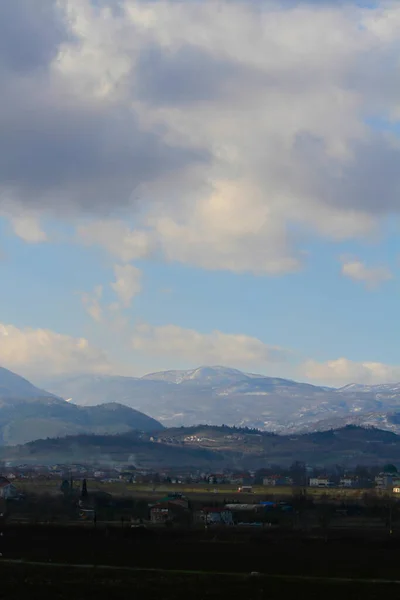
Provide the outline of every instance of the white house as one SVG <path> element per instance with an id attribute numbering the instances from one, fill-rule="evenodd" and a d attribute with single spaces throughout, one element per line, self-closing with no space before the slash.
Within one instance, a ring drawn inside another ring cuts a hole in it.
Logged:
<path id="1" fill-rule="evenodd" d="M 309 486 L 312 487 L 318 487 L 323 488 L 332 487 L 332 483 L 330 481 L 328 477 L 320 476 L 318 477 L 310 478 L 309 482 Z"/>
<path id="2" fill-rule="evenodd" d="M 358 482 L 356 478 L 351 476 L 345 476 L 340 479 L 339 486 L 345 488 L 355 488 L 358 486 Z"/>
<path id="3" fill-rule="evenodd" d="M 0 498 L 5 499 L 13 498 L 17 496 L 17 491 L 16 487 L 12 484 L 11 484 L 9 480 L 4 477 L 0 476 Z"/>

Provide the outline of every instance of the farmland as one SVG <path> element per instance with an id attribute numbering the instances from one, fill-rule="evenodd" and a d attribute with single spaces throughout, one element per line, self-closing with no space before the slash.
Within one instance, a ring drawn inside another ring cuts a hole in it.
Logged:
<path id="1" fill-rule="evenodd" d="M 180 493 L 194 497 L 200 500 L 213 498 L 216 500 L 227 497 L 233 497 L 237 500 L 242 500 L 246 502 L 257 502 L 262 499 L 277 498 L 287 498 L 298 492 L 299 488 L 292 486 L 253 486 L 251 494 L 239 492 L 237 485 L 225 484 L 214 485 L 210 484 L 146 484 L 130 483 L 122 481 L 114 482 L 103 482 L 93 479 L 88 479 L 88 488 L 92 491 L 103 491 L 116 496 L 125 497 L 150 498 L 161 496 L 168 493 Z M 37 478 L 17 481 L 18 488 L 21 492 L 43 494 L 59 494 L 61 480 Z M 362 498 L 364 494 L 371 491 L 362 489 L 328 488 L 317 488 L 307 487 L 307 495 L 316 499 L 322 496 L 331 498 L 333 500 L 352 499 L 356 500 Z"/>
<path id="2" fill-rule="evenodd" d="M 9 524 L 6 528 L 1 550 L 0 573 L 3 595 L 9 599 L 19 598 L 28 593 L 34 597 L 61 599 L 73 596 L 77 600 L 97 594 L 121 599 L 136 592 L 137 597 L 186 598 L 229 598 L 242 593 L 248 598 L 288 598 L 295 594 L 306 594 L 310 598 L 335 598 L 339 593 L 342 599 L 362 597 L 368 600 L 382 597 L 383 593 L 393 594 L 398 588 L 398 552 L 400 548 L 400 539 L 397 535 L 390 537 L 384 532 L 363 532 L 331 533 L 328 541 L 322 535 L 300 532 L 216 530 L 211 531 L 165 530 L 156 531 L 125 528 L 92 528 Z M 256 571 L 260 576 L 249 576 Z"/>
<path id="3" fill-rule="evenodd" d="M 247 575 L 198 573 L 155 571 L 140 571 L 86 567 L 82 569 L 65 566 L 61 567 L 49 565 L 7 564 L 2 563 L 0 569 L 3 595 L 9 600 L 19 600 L 26 595 L 34 598 L 68 600 L 72 597 L 76 600 L 86 600 L 91 597 L 111 597 L 116 600 L 128 598 L 133 594 L 139 598 L 162 598 L 166 600 L 185 600 L 189 597 L 194 600 L 244 597 L 249 600 L 266 598 L 274 600 L 305 596 L 310 600 L 318 599 L 332 600 L 340 596 L 341 600 L 352 600 L 360 596 L 365 600 L 377 600 L 385 594 L 395 596 L 399 586 L 395 583 L 357 581 L 353 582 L 327 579 L 299 579 L 287 577 L 251 577 Z"/>

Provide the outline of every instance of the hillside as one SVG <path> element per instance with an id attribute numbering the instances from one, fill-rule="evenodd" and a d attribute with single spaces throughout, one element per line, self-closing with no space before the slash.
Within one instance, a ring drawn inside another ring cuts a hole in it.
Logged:
<path id="1" fill-rule="evenodd" d="M 3 404 L 0 408 L 0 444 L 7 445 L 19 444 L 42 438 L 55 437 L 85 433 L 112 434 L 134 430 L 147 431 L 159 430 L 161 426 L 159 422 L 138 411 L 115 403 L 94 407 L 79 407 L 68 403 L 62 400 L 50 401 L 52 402 L 41 401 L 13 404 Z"/>
<path id="2" fill-rule="evenodd" d="M 4 368 L 0 368 L 0 445 L 9 445 L 22 444 L 39 438 L 55 437 L 85 433 L 104 433 L 111 434 L 134 430 L 147 431 L 159 430 L 162 426 L 159 422 L 143 413 L 132 408 L 113 402 L 105 403 L 99 406 L 81 407 L 66 401 L 58 396 L 37 387 L 22 377 Z"/>
<path id="3" fill-rule="evenodd" d="M 347 386 L 339 390 L 284 379 L 249 373 L 220 366 L 206 367 L 185 371 L 170 371 L 148 374 L 141 378 L 85 375 L 45 382 L 47 389 L 79 405 L 88 406 L 105 402 L 116 401 L 149 414 L 167 427 L 195 425 L 199 423 L 207 423 L 213 425 L 247 426 L 282 433 L 299 432 L 323 420 L 369 412 L 400 409 L 400 386 L 386 386 L 385 390 L 372 388 L 359 390 L 364 386 Z"/>
<path id="4" fill-rule="evenodd" d="M 26 379 L 4 368 L 0 367 L 0 402 L 3 398 L 10 399 L 28 399 L 50 397 L 54 395 L 35 386 Z"/>
<path id="5" fill-rule="evenodd" d="M 325 466 L 339 464 L 352 468 L 358 464 L 374 465 L 400 461 L 400 437 L 392 433 L 375 429 L 366 429 L 350 426 L 338 430 L 294 436 L 283 436 L 257 431 L 249 431 L 226 427 L 199 426 L 192 428 L 182 428 L 167 430 L 151 435 L 132 432 L 112 436 L 88 435 L 34 441 L 22 446 L 0 449 L 0 458 L 19 464 L 33 462 L 44 464 L 76 462 L 109 464 L 124 463 L 148 468 L 183 467 L 213 469 L 229 468 L 234 469 L 258 469 L 273 464 L 287 466 L 297 459 L 312 465 Z"/>

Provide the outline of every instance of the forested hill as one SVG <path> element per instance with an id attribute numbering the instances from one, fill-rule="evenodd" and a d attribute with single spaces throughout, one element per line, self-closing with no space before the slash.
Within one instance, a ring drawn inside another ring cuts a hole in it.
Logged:
<path id="1" fill-rule="evenodd" d="M 341 429 L 294 436 L 280 436 L 269 433 L 241 428 L 198 426 L 199 427 L 166 429 L 152 434 L 132 432 L 116 435 L 81 435 L 35 441 L 14 448 L 6 447 L 1 450 L 0 458 L 20 462 L 37 462 L 45 464 L 60 462 L 128 462 L 147 467 L 155 468 L 180 466 L 206 468 L 212 466 L 216 468 L 260 468 L 270 464 L 288 465 L 295 460 L 300 460 L 312 465 L 326 465 L 341 464 L 349 467 L 358 464 L 378 464 L 390 462 L 400 462 L 400 437 L 390 432 L 372 428 L 366 429 L 355 426 L 348 426 Z"/>

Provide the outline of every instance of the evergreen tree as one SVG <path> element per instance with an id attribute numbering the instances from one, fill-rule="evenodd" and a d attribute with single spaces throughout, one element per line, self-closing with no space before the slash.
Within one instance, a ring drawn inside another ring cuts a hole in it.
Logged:
<path id="1" fill-rule="evenodd" d="M 391 464 L 386 464 L 384 467 L 384 472 L 386 473 L 397 474 L 398 472 L 398 471 L 395 465 Z"/>
<path id="2" fill-rule="evenodd" d="M 82 485 L 81 497 L 82 499 L 86 499 L 88 496 L 87 486 L 87 482 L 86 479 L 84 479 Z"/>
<path id="3" fill-rule="evenodd" d="M 61 485 L 60 488 L 61 492 L 66 496 L 70 493 L 70 485 L 68 481 L 69 480 L 64 480 Z"/>

